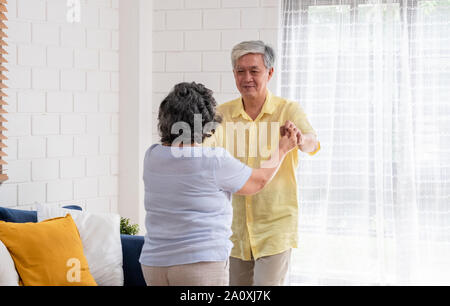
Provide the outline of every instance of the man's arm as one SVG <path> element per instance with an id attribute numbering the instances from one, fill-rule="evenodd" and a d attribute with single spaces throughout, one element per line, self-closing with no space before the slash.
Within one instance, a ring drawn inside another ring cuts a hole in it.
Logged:
<path id="1" fill-rule="evenodd" d="M 297 137 L 301 140 L 297 141 L 300 142 L 298 146 L 301 151 L 305 153 L 309 153 L 317 151 L 319 144 L 316 135 L 312 134 L 302 134 L 299 130 Z"/>

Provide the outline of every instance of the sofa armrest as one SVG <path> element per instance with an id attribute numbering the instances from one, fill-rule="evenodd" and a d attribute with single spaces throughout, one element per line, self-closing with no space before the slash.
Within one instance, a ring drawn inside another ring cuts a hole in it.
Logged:
<path id="1" fill-rule="evenodd" d="M 122 250 L 123 258 L 124 282 L 124 286 L 146 286 L 141 267 L 141 264 L 139 263 L 139 259 L 144 241 L 144 237 L 142 236 L 121 235 Z"/>

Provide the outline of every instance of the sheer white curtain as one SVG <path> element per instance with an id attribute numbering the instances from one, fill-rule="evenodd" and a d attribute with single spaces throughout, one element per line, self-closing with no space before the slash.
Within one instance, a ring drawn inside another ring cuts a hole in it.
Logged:
<path id="1" fill-rule="evenodd" d="M 294 251 L 290 273 L 290 284 L 359 285 L 450 284 L 450 9 L 450 1 L 362 0 L 282 0 L 282 17 L 279 88 L 282 96 L 301 102 L 321 140 L 322 150 L 315 157 L 302 156 L 298 173 L 300 199 L 299 248 Z"/>

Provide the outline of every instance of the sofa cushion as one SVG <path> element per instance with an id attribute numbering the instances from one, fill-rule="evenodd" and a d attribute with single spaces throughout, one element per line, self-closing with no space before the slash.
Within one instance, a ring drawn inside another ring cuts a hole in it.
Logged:
<path id="1" fill-rule="evenodd" d="M 10 253 L 22 282 L 26 286 L 70 286 L 97 285 L 89 270 L 88 263 L 83 251 L 83 247 L 77 227 L 69 213 L 66 217 L 47 220 L 39 223 L 11 223 L 0 221 L 0 237 Z"/>
<path id="2" fill-rule="evenodd" d="M 144 237 L 142 236 L 121 235 L 123 258 L 124 282 L 124 286 L 147 286 L 142 272 L 141 265 L 139 259 L 142 249 L 144 242 Z"/>
<path id="3" fill-rule="evenodd" d="M 33 222 L 33 223 L 37 222 L 37 212 L 35 211 L 29 211 L 13 209 L 8 208 L 0 207 L 0 221 L 10 222 L 15 223 L 24 223 Z"/>
<path id="4" fill-rule="evenodd" d="M 118 214 L 108 213 L 72 211 L 57 207 L 37 204 L 38 221 L 42 221 L 48 219 L 58 217 L 62 217 L 69 213 L 75 222 L 81 237 L 85 254 L 89 264 L 90 271 L 98 285 L 103 286 L 124 286 L 122 249 L 120 233 L 120 217 Z"/>
<path id="5" fill-rule="evenodd" d="M 19 277 L 15 268 L 14 262 L 9 252 L 0 239 L 0 286 L 19 286 Z"/>
<path id="6" fill-rule="evenodd" d="M 35 211 L 20 210 L 8 208 L 0 207 L 0 221 L 10 222 L 15 223 L 26 223 L 31 222 L 36 223 L 37 221 L 37 212 Z M 81 211 L 82 209 L 81 207 L 74 205 L 70 205 L 72 206 L 67 206 L 63 207 L 63 208 Z"/>

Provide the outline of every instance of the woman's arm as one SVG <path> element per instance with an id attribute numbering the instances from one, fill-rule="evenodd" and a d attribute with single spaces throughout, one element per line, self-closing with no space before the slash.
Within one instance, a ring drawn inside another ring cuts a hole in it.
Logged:
<path id="1" fill-rule="evenodd" d="M 240 190 L 235 193 L 241 195 L 251 195 L 256 193 L 263 189 L 267 183 L 271 181 L 271 180 L 278 170 L 284 158 L 290 151 L 298 146 L 297 138 L 297 134 L 298 130 L 292 122 L 286 122 L 286 126 L 287 132 L 281 137 L 277 151 L 274 152 L 269 160 L 261 164 L 261 168 L 253 169 L 251 176 Z"/>

